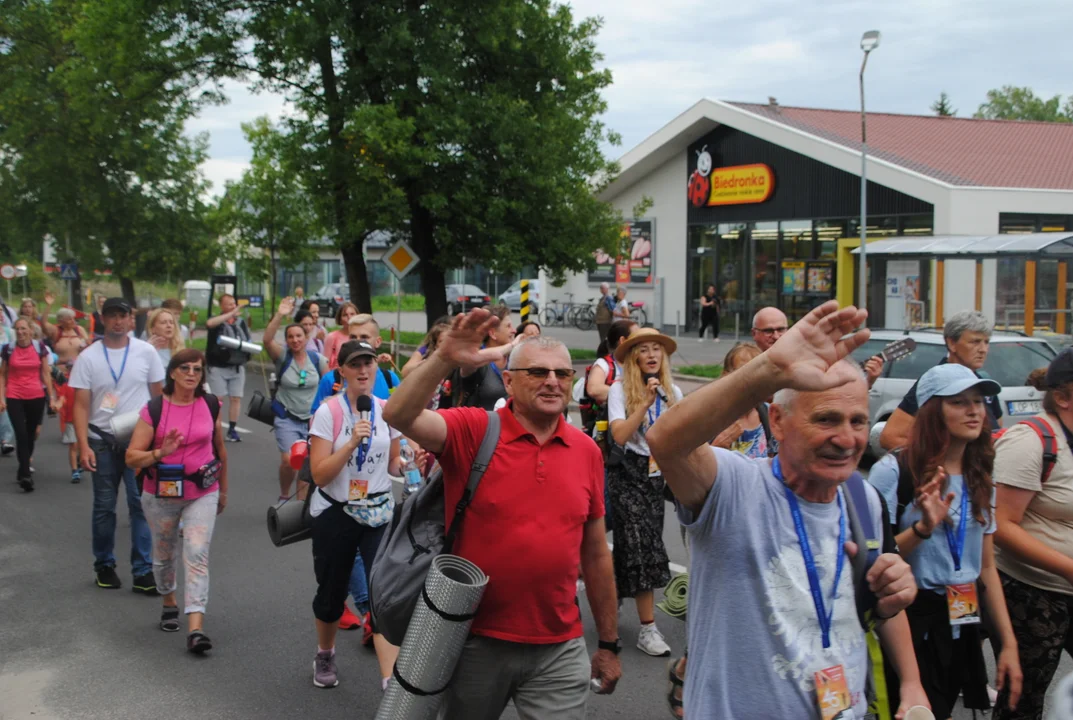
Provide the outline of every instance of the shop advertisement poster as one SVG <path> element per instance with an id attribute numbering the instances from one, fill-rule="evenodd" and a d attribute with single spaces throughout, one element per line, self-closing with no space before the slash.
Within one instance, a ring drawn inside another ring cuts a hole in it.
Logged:
<path id="1" fill-rule="evenodd" d="M 806 286 L 806 263 L 803 261 L 782 261 L 782 295 L 793 295 L 804 294 Z"/>
<path id="2" fill-rule="evenodd" d="M 588 283 L 641 284 L 653 284 L 654 235 L 653 222 L 649 220 L 632 220 L 624 223 L 622 233 L 624 246 L 629 249 L 629 257 L 615 257 L 602 250 L 595 252 L 596 268 L 588 274 Z"/>
<path id="3" fill-rule="evenodd" d="M 807 293 L 811 295 L 829 295 L 832 293 L 834 269 L 832 264 L 828 263 L 809 263 L 808 276 Z"/>

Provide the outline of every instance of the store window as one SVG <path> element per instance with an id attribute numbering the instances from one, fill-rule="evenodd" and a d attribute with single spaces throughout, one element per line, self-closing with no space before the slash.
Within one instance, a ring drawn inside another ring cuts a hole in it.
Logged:
<path id="1" fill-rule="evenodd" d="M 751 245 L 754 256 L 753 271 L 752 305 L 753 309 L 777 304 L 779 272 L 777 260 L 779 233 L 779 222 L 761 222 L 754 224 L 751 234 Z"/>
<path id="2" fill-rule="evenodd" d="M 999 258 L 996 262 L 997 277 L 996 310 L 996 326 L 1019 330 L 1024 330 L 1025 274 L 1025 257 Z M 1052 260 L 1037 261 L 1036 280 L 1036 327 L 1049 326 L 1052 330 L 1056 329 L 1057 314 L 1047 311 L 1057 309 L 1058 287 L 1058 261 Z M 1073 229 L 1073 216 L 1045 214 L 1028 214 L 1000 213 L 1000 234 L 1018 234 L 1040 232 L 1063 232 Z"/>
<path id="3" fill-rule="evenodd" d="M 846 220 L 819 220 L 814 223 L 817 246 L 817 257 L 834 260 L 837 256 L 837 240 L 846 237 L 847 224 Z"/>
<path id="4" fill-rule="evenodd" d="M 716 228 L 709 226 L 691 226 L 688 233 L 687 262 L 687 308 L 688 317 L 684 319 L 689 327 L 697 327 L 700 316 L 700 304 L 699 299 L 709 284 L 716 283 L 716 245 L 718 234 Z M 717 290 L 722 293 L 722 288 L 717 285 Z"/>

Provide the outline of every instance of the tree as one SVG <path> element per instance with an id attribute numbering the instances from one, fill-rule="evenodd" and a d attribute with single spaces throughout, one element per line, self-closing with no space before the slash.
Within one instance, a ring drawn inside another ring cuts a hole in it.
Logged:
<path id="1" fill-rule="evenodd" d="M 478 262 L 498 271 L 510 271 L 532 263 L 556 276 L 590 267 L 594 250 L 617 244 L 622 218 L 593 194 L 616 170 L 600 152 L 603 141 L 618 142 L 598 119 L 607 106 L 599 92 L 611 83 L 610 72 L 596 69 L 601 58 L 594 48 L 600 21 L 591 19 L 575 23 L 570 8 L 543 0 L 505 0 L 476 9 L 465 0 L 389 0 L 377 3 L 337 0 L 312 3 L 250 3 L 247 29 L 253 39 L 251 66 L 267 87 L 286 92 L 300 113 L 287 123 L 318 210 L 344 255 L 352 298 L 365 310 L 370 302 L 362 250 L 363 237 L 377 229 L 408 236 L 422 261 L 419 267 L 429 321 L 446 311 L 444 270 Z"/>
<path id="2" fill-rule="evenodd" d="M 987 91 L 987 103 L 981 104 L 974 117 L 989 119 L 1044 121 L 1049 122 L 1073 122 L 1073 97 L 1069 98 L 1063 109 L 1060 95 L 1056 95 L 1049 99 L 1044 99 L 1035 95 L 1031 88 L 1006 85 L 1000 89 Z"/>
<path id="3" fill-rule="evenodd" d="M 27 0 L 0 5 L 0 152 L 0 192 L 12 198 L 4 212 L 9 228 L 33 229 L 35 244 L 46 231 L 55 236 L 64 255 L 90 268 L 110 263 L 128 299 L 134 300 L 134 278 L 158 279 L 170 272 L 195 273 L 212 267 L 214 242 L 205 223 L 206 206 L 201 198 L 207 187 L 199 169 L 206 156 L 207 139 L 185 137 L 183 124 L 203 103 L 219 101 L 219 93 L 204 86 L 217 59 L 226 59 L 232 35 L 187 13 L 179 0 L 139 3 L 132 0 L 99 0 L 90 4 L 71 0 Z"/>
<path id="4" fill-rule="evenodd" d="M 952 108 L 949 97 L 945 91 L 942 91 L 937 101 L 936 101 L 929 107 L 938 117 L 952 117 L 957 115 L 957 110 Z"/>
<path id="5" fill-rule="evenodd" d="M 317 257 L 310 240 L 324 236 L 309 194 L 302 183 L 300 169 L 293 166 L 287 144 L 290 138 L 283 136 L 265 116 L 242 125 L 243 132 L 253 151 L 250 167 L 244 171 L 240 182 L 229 182 L 214 214 L 214 225 L 221 234 L 232 237 L 236 241 L 228 253 L 245 258 L 244 267 L 262 280 L 271 280 L 270 307 L 276 308 L 275 279 L 277 275 L 277 259 L 287 268 Z"/>

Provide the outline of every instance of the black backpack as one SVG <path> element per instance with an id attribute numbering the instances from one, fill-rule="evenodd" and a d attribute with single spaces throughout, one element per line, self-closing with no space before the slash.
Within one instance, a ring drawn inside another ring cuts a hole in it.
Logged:
<path id="1" fill-rule="evenodd" d="M 217 424 L 220 412 L 220 401 L 218 397 L 207 392 L 203 397 L 210 411 L 213 424 L 212 444 L 214 457 L 219 460 L 216 452 Z M 161 419 L 164 395 L 156 395 L 147 404 L 152 426 L 154 440 Z M 139 472 L 136 479 L 138 494 L 142 495 L 144 478 L 148 471 L 148 467 Z"/>
<path id="2" fill-rule="evenodd" d="M 597 421 L 607 420 L 607 405 L 598 402 L 588 394 L 587 385 L 589 374 L 593 366 L 591 365 L 586 368 L 584 376 L 584 393 L 579 404 L 582 426 L 587 435 L 592 436 Z M 617 369 L 613 356 L 609 354 L 603 358 L 608 365 L 609 370 L 605 378 L 605 385 L 610 386 L 615 382 Z"/>

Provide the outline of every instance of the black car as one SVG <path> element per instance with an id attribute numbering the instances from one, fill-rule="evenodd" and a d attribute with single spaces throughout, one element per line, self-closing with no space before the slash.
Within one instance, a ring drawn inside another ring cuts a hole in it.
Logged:
<path id="1" fill-rule="evenodd" d="M 307 299 L 316 302 L 321 309 L 321 313 L 322 317 L 334 316 L 340 306 L 350 300 L 349 285 L 346 283 L 330 283 L 323 286 L 312 296 Z"/>
<path id="2" fill-rule="evenodd" d="M 484 291 L 474 285 L 466 284 L 452 284 L 446 286 L 446 297 L 448 305 L 448 314 L 453 315 L 477 307 L 488 307 L 491 303 L 491 297 Z"/>

